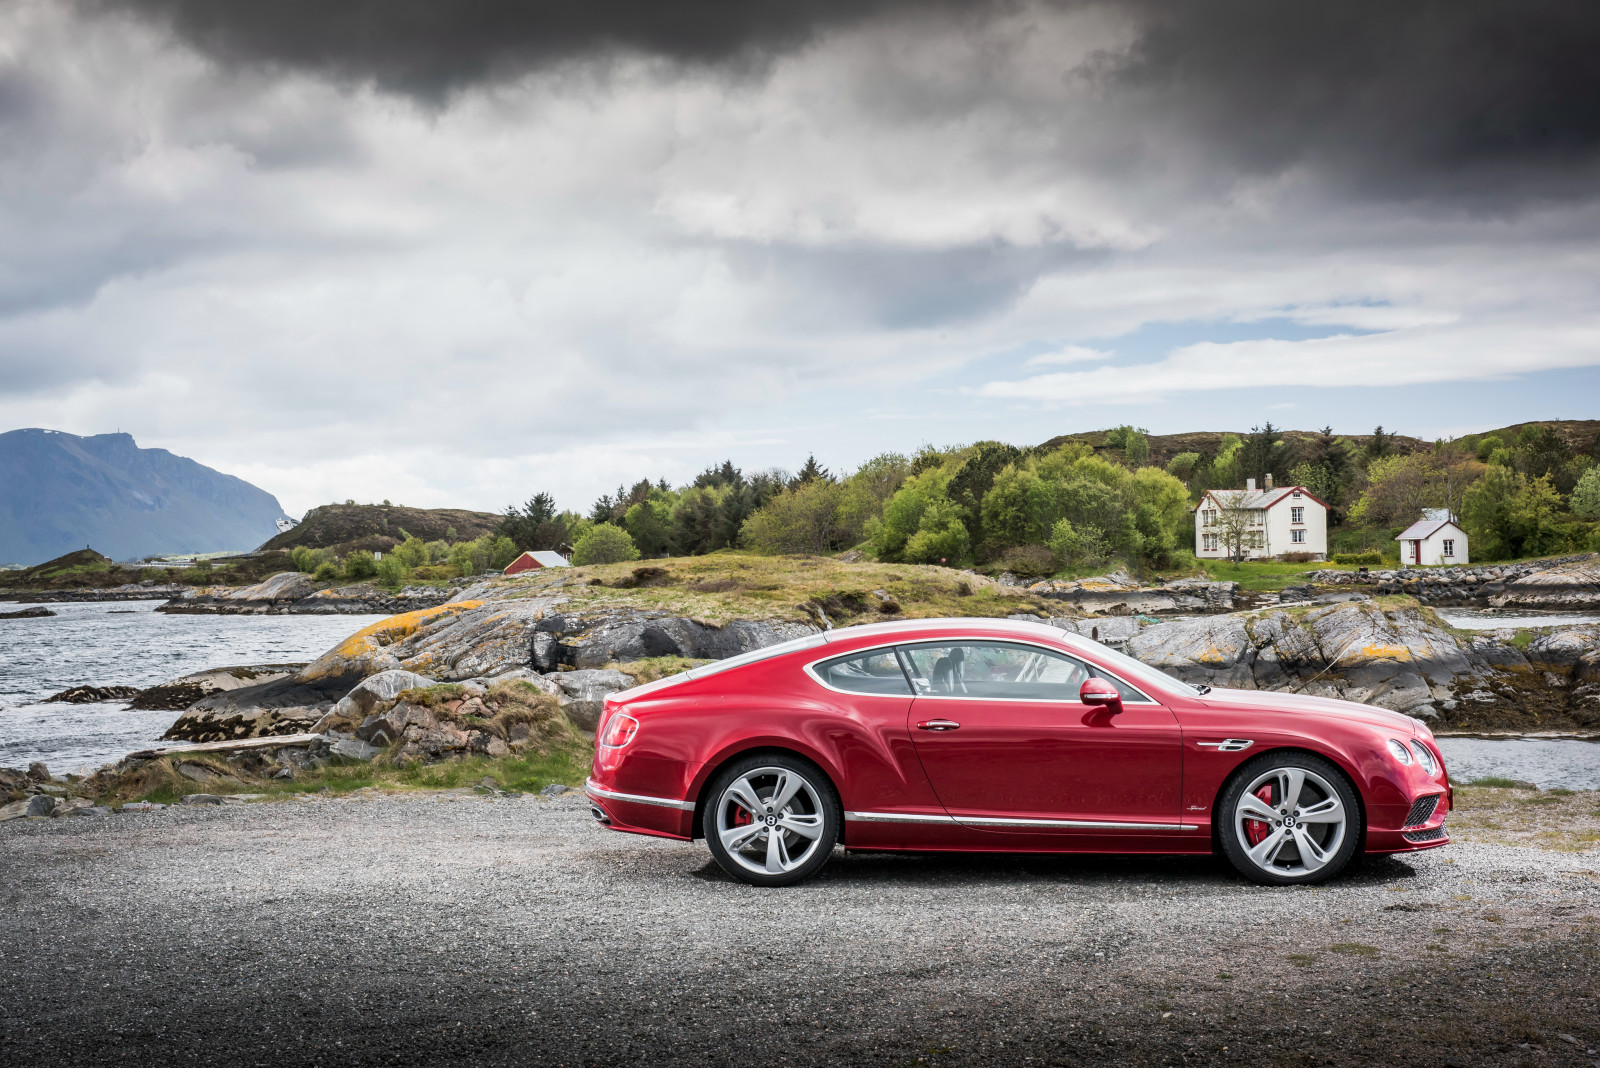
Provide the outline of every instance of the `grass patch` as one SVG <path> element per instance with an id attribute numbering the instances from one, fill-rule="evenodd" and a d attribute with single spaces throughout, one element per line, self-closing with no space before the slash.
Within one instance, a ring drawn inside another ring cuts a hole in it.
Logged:
<path id="1" fill-rule="evenodd" d="M 1490 776 L 1473 780 L 1463 785 L 1467 787 L 1482 788 L 1528 790 L 1537 790 L 1537 785 L 1525 781 L 1496 776 Z"/>
<path id="2" fill-rule="evenodd" d="M 708 660 L 672 655 L 642 659 L 630 662 L 608 664 L 607 668 L 619 671 L 630 676 L 640 685 L 671 676 L 711 662 Z"/>
<path id="3" fill-rule="evenodd" d="M 1004 587 L 987 578 L 945 567 L 865 561 L 847 562 L 830 557 L 801 555 L 765 556 L 722 551 L 704 556 L 655 559 L 645 568 L 634 562 L 536 571 L 489 581 L 494 598 L 534 597 L 556 592 L 570 599 L 563 612 L 618 607 L 682 616 L 720 627 L 735 619 L 764 619 L 819 623 L 823 614 L 835 626 L 892 619 L 962 616 L 993 617 L 1022 614 L 1044 617 L 1076 614 L 1064 603 L 1040 598 L 1018 587 Z M 898 610 L 886 613 L 880 589 Z"/>
<path id="4" fill-rule="evenodd" d="M 1328 947 L 1330 952 L 1342 955 L 1370 958 L 1379 956 L 1381 951 L 1376 947 L 1360 943 L 1349 942 L 1335 944 Z"/>
<path id="5" fill-rule="evenodd" d="M 1452 839 L 1527 847 L 1560 852 L 1591 853 L 1600 845 L 1600 810 L 1596 806 L 1600 791 L 1537 790 L 1529 784 L 1503 780 L 1483 780 L 1456 789 L 1455 808 L 1446 821 Z"/>
<path id="6" fill-rule="evenodd" d="M 1215 581 L 1239 582 L 1241 590 L 1253 592 L 1276 592 L 1286 587 L 1305 584 L 1307 573 L 1316 570 L 1358 571 L 1360 565 L 1343 565 L 1331 563 L 1288 563 L 1277 561 L 1245 561 L 1237 565 L 1229 561 L 1201 560 L 1200 564 L 1209 578 Z"/>
<path id="7" fill-rule="evenodd" d="M 1285 958 L 1291 963 L 1299 967 L 1307 967 L 1314 963 L 1316 959 L 1314 955 L 1300 954 L 1290 954 Z"/>
<path id="8" fill-rule="evenodd" d="M 1520 651 L 1525 651 L 1532 642 L 1536 636 L 1536 632 L 1530 629 L 1523 628 L 1518 630 L 1509 643 Z"/>

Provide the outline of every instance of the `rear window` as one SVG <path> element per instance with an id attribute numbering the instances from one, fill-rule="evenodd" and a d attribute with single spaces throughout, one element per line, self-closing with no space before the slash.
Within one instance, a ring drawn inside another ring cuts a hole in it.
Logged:
<path id="1" fill-rule="evenodd" d="M 840 657 L 813 665 L 811 669 L 816 678 L 829 687 L 851 693 L 910 696 L 912 691 L 892 647 L 874 650 Z"/>

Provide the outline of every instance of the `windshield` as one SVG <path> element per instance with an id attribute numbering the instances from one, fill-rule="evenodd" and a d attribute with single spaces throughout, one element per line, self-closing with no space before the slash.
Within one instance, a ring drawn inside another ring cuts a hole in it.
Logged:
<path id="1" fill-rule="evenodd" d="M 1201 696 L 1201 691 L 1158 669 L 1145 664 L 1123 653 L 1077 635 L 1065 634 L 1066 640 L 1071 644 L 1077 644 L 1089 648 L 1104 659 L 1108 668 L 1126 676 L 1132 681 L 1146 684 L 1165 691 L 1183 696 Z"/>

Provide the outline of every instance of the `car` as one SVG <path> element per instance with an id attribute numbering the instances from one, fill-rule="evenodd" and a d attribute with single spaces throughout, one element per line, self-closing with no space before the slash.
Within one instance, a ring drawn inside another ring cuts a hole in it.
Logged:
<path id="1" fill-rule="evenodd" d="M 835 850 L 1165 854 L 1222 854 L 1245 878 L 1266 884 L 1306 884 L 1331 879 L 1362 853 L 1403 853 L 1444 846 L 1453 790 L 1432 733 L 1420 720 L 1381 708 L 1314 696 L 1192 686 L 1083 636 L 1047 624 L 1003 619 L 931 619 L 833 629 L 715 662 L 608 697 L 598 724 L 593 770 L 585 786 L 595 820 L 614 830 L 681 840 L 704 839 L 718 864 L 733 878 L 763 886 L 789 886 L 818 873 Z"/>

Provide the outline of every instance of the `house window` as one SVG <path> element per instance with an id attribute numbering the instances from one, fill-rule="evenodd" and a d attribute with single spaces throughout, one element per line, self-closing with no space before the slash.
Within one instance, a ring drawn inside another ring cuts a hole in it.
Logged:
<path id="1" fill-rule="evenodd" d="M 1264 511 L 1259 509 L 1253 509 L 1251 513 L 1250 525 L 1255 526 L 1260 526 L 1264 525 Z"/>
<path id="2" fill-rule="evenodd" d="M 1217 511 L 1214 509 L 1205 509 L 1202 514 L 1203 526 L 1212 526 L 1216 525 L 1217 519 Z"/>
<path id="3" fill-rule="evenodd" d="M 1453 558 L 1454 554 L 1454 543 L 1453 539 L 1443 539 L 1443 556 L 1447 558 Z"/>
<path id="4" fill-rule="evenodd" d="M 1300 490 L 1297 489 L 1293 491 L 1292 496 L 1293 498 L 1298 499 L 1302 497 L 1302 494 Z"/>
<path id="5" fill-rule="evenodd" d="M 1304 523 L 1304 514 L 1305 510 L 1302 505 L 1301 507 L 1291 507 L 1291 522 L 1294 524 L 1300 524 Z"/>
<path id="6" fill-rule="evenodd" d="M 1304 529 L 1295 529 L 1291 531 L 1291 539 L 1293 543 L 1299 544 L 1303 544 L 1306 540 L 1305 536 L 1306 532 Z"/>
<path id="7" fill-rule="evenodd" d="M 1248 533 L 1248 547 L 1254 549 L 1263 547 L 1263 534 L 1258 531 L 1253 531 Z"/>
<path id="8" fill-rule="evenodd" d="M 1203 534 L 1203 549 L 1206 551 L 1217 551 L 1219 548 L 1219 536 L 1216 534 Z"/>

